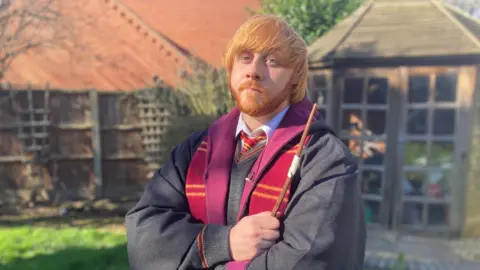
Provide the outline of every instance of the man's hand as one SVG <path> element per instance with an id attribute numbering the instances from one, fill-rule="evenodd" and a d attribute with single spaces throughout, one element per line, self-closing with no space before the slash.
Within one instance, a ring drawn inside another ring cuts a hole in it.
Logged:
<path id="1" fill-rule="evenodd" d="M 280 222 L 276 217 L 272 217 L 269 212 L 263 212 L 258 214 L 244 217 L 231 229 L 229 237 L 230 243 L 230 249 L 232 256 L 235 261 L 246 261 L 252 259 L 267 249 L 271 247 L 280 236 L 279 231 Z"/>

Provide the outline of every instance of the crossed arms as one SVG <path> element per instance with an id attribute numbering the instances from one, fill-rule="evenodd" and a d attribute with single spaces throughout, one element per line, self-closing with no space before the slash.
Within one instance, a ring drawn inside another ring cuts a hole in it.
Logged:
<path id="1" fill-rule="evenodd" d="M 338 139 L 327 133 L 312 139 L 305 149 L 296 187 L 284 216 L 278 223 L 279 238 L 274 241 L 268 237 L 265 245 L 256 247 L 260 250 L 247 264 L 246 269 L 362 269 L 365 245 L 365 224 L 362 199 L 358 181 L 356 164 Z M 169 161 L 158 171 L 147 186 L 144 193 L 136 206 L 127 213 L 126 219 L 129 262 L 132 270 L 168 269 L 225 269 L 227 263 L 235 260 L 231 250 L 239 249 L 231 239 L 231 233 L 236 227 L 200 223 L 191 217 L 184 189 L 187 169 L 189 161 L 202 135 L 196 134 L 172 151 Z M 243 241 L 244 246 L 256 246 L 249 241 Z M 242 221 L 234 226 L 241 225 Z"/>

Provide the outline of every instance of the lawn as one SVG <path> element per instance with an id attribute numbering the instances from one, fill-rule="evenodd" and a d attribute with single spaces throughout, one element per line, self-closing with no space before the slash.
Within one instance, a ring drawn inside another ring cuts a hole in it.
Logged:
<path id="1" fill-rule="evenodd" d="M 55 228 L 49 227 L 37 227 L 29 225 L 14 227 L 0 227 L 0 270 L 82 270 L 86 269 L 91 270 L 128 270 L 125 231 L 109 227 L 96 228 L 94 227 L 62 227 Z M 399 265 L 396 269 L 407 269 Z"/>
<path id="2" fill-rule="evenodd" d="M 47 211 L 46 213 L 34 214 L 27 212 L 17 216 L 0 215 L 0 270 L 115 270 L 129 270 L 127 256 L 125 231 L 122 223 L 124 219 L 123 215 L 105 216 L 78 215 L 68 216 L 56 216 L 57 211 Z M 393 269 L 406 269 L 402 267 Z"/>
<path id="3" fill-rule="evenodd" d="M 102 228 L 84 227 L 66 227 L 62 228 L 42 227 L 27 226 L 5 227 L 0 228 L 0 269 L 5 270 L 33 270 L 37 269 L 46 270 L 78 270 L 82 269 L 97 270 L 128 270 L 128 266 L 126 248 L 126 240 L 125 233 L 120 230 L 114 230 Z"/>

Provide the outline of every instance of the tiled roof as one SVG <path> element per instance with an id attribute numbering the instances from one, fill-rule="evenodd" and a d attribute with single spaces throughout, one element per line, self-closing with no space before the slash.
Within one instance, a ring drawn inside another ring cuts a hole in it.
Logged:
<path id="1" fill-rule="evenodd" d="M 56 45 L 62 46 L 32 51 L 17 57 L 1 82 L 10 82 L 15 85 L 31 83 L 35 87 L 42 87 L 47 83 L 53 88 L 71 89 L 130 90 L 141 88 L 152 82 L 152 75 L 158 75 L 162 80 L 171 85 L 178 83 L 180 71 L 186 62 L 186 56 L 190 53 L 214 65 L 219 65 L 221 53 L 236 29 L 249 15 L 245 8 L 247 6 L 255 7 L 257 0 L 236 1 L 210 0 L 201 1 L 193 0 L 180 0 L 176 1 L 166 0 L 85 0 L 81 1 L 60 0 L 62 5 L 62 13 L 70 22 L 72 36 Z"/>
<path id="2" fill-rule="evenodd" d="M 159 0 L 122 0 L 123 3 L 136 13 L 141 15 L 143 20 L 163 35 L 191 53 L 203 59 L 212 65 L 219 66 L 221 62 L 221 54 L 230 39 L 236 30 L 250 15 L 247 11 L 247 7 L 254 9 L 259 8 L 259 0 Z"/>

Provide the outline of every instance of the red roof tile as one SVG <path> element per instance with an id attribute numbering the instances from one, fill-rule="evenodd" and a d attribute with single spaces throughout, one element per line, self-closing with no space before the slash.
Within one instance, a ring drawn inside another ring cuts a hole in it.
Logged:
<path id="1" fill-rule="evenodd" d="M 61 43 L 62 48 L 44 48 L 17 57 L 2 81 L 9 81 L 16 85 L 29 83 L 42 86 L 48 82 L 52 88 L 75 89 L 95 88 L 101 90 L 131 90 L 143 87 L 152 81 L 152 76 L 156 74 L 167 83 L 174 85 L 179 81 L 178 69 L 185 60 L 185 53 L 182 48 L 214 65 L 219 65 L 221 53 L 236 29 L 249 15 L 245 9 L 247 5 L 254 7 L 258 0 L 234 1 L 210 0 L 203 1 L 193 0 L 164 1 L 134 0 L 117 1 L 109 0 L 84 0 L 80 5 L 77 1 L 62 0 L 62 11 L 72 24 L 74 36 Z"/>
<path id="2" fill-rule="evenodd" d="M 246 8 L 259 9 L 259 0 L 253 0 L 173 0 L 122 0 L 123 3 L 138 14 L 141 14 L 142 19 L 162 34 L 191 53 L 203 59 L 212 65 L 219 66 L 221 62 L 221 54 L 230 39 L 236 30 L 250 15 Z"/>

